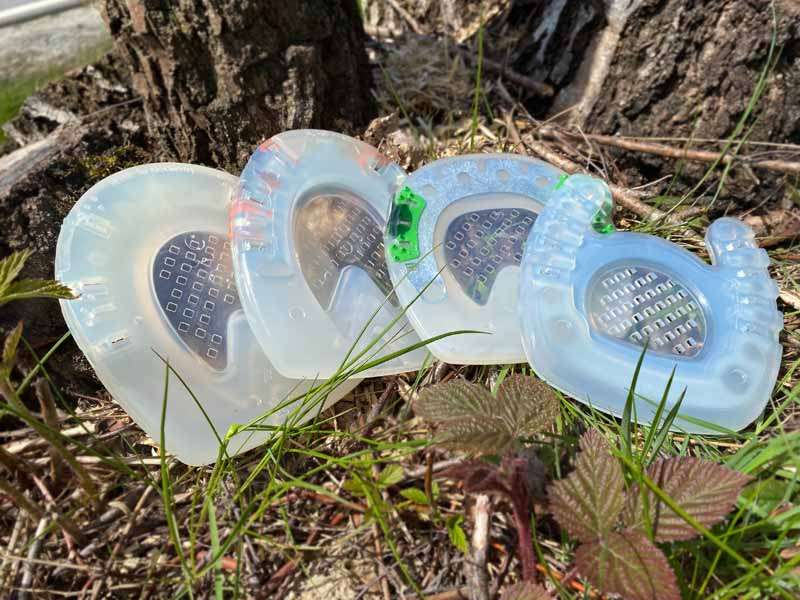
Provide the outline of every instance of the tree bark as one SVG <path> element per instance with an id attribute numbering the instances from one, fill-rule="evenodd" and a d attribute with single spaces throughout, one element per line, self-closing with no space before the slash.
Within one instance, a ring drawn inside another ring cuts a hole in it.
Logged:
<path id="1" fill-rule="evenodd" d="M 504 45 L 489 46 L 489 56 L 557 90 L 553 100 L 519 95 L 528 110 L 538 118 L 557 118 L 575 131 L 608 135 L 658 138 L 675 147 L 720 151 L 724 144 L 702 142 L 708 140 L 743 139 L 775 143 L 800 144 L 800 113 L 796 99 L 800 96 L 800 4 L 792 0 L 590 0 L 584 2 L 513 0 L 508 11 L 491 20 L 488 31 L 503 35 Z M 719 212 L 733 207 L 739 210 L 777 201 L 787 204 L 791 189 L 784 174 L 733 167 L 718 190 L 721 169 L 698 190 L 693 187 L 706 176 L 709 165 L 629 150 L 602 148 L 616 182 L 629 187 L 645 184 L 664 176 L 678 174 L 652 191 L 678 197 L 690 191 L 693 198 L 701 196 Z M 784 149 L 751 146 L 739 148 L 739 154 L 798 161 Z M 580 139 L 573 143 L 588 151 Z"/>
<path id="2" fill-rule="evenodd" d="M 287 129 L 312 127 L 348 130 L 366 124 L 372 113 L 371 75 L 364 47 L 364 34 L 356 0 L 205 0 L 170 2 L 163 0 L 102 0 L 102 11 L 120 53 L 131 68 L 135 90 L 143 97 L 149 132 L 159 145 L 164 155 L 186 161 L 206 163 L 237 172 L 260 140 Z"/>

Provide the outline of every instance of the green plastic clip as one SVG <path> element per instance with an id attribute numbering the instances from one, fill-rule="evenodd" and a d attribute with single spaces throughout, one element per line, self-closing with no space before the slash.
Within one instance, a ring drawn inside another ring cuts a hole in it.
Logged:
<path id="1" fill-rule="evenodd" d="M 423 197 L 413 192 L 407 185 L 399 191 L 394 199 L 392 209 L 387 226 L 389 234 L 393 239 L 389 247 L 389 254 L 394 262 L 404 262 L 418 258 L 420 255 L 418 231 L 420 218 L 427 205 Z"/>
<path id="2" fill-rule="evenodd" d="M 607 200 L 595 214 L 592 221 L 592 226 L 595 232 L 602 234 L 608 234 L 614 232 L 615 230 L 612 217 L 613 207 L 613 203 Z"/>
<path id="3" fill-rule="evenodd" d="M 607 202 L 594 214 L 592 222 L 592 226 L 595 232 L 602 234 L 607 234 L 615 231 L 612 218 L 613 206 L 612 202 Z M 562 174 L 554 186 L 554 190 L 561 188 L 569 177 L 567 174 Z"/>

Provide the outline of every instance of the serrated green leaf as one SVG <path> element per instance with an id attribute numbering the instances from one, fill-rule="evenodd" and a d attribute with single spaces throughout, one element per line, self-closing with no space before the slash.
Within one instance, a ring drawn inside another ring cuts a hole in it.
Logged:
<path id="1" fill-rule="evenodd" d="M 364 491 L 363 486 L 359 480 L 355 478 L 348 478 L 343 482 L 342 488 L 346 491 L 354 495 L 360 496 L 364 496 Z"/>
<path id="2" fill-rule="evenodd" d="M 435 441 L 455 448 L 472 452 L 489 454 L 500 453 L 514 441 L 504 421 L 493 414 L 496 399 L 481 385 L 459 380 L 449 382 L 433 386 L 422 391 L 418 400 L 415 404 L 415 412 L 424 419 L 438 425 L 441 430 Z"/>
<path id="3" fill-rule="evenodd" d="M 465 493 L 497 493 L 507 495 L 511 493 L 508 480 L 497 465 L 475 459 L 463 460 L 456 464 L 443 470 L 439 473 L 439 477 L 462 481 Z"/>
<path id="4" fill-rule="evenodd" d="M 531 581 L 524 581 L 515 584 L 507 588 L 501 596 L 501 600 L 552 600 L 553 597 L 547 591 L 544 587 Z"/>
<path id="5" fill-rule="evenodd" d="M 543 430 L 553 422 L 558 410 L 558 402 L 554 393 L 546 384 L 531 377 L 516 375 L 506 379 L 500 387 L 496 398 L 483 386 L 459 380 L 433 386 L 423 391 L 415 406 L 416 413 L 424 419 L 438 425 L 441 430 L 437 442 L 460 449 L 481 454 L 502 454 L 522 436 L 530 436 Z"/>
<path id="6" fill-rule="evenodd" d="M 449 538 L 454 547 L 455 547 L 463 553 L 468 554 L 468 545 L 466 535 L 461 525 L 463 518 L 462 516 L 456 516 L 447 520 L 446 524 Z"/>
<path id="7" fill-rule="evenodd" d="M 662 552 L 642 532 L 626 531 L 620 533 L 610 532 L 603 539 L 592 543 L 583 544 L 576 550 L 575 563 L 578 571 L 600 590 L 607 594 L 617 594 L 628 600 L 680 600 L 680 594 L 675 575 Z"/>
<path id="8" fill-rule="evenodd" d="M 15 282 L 8 286 L 0 297 L 0 306 L 13 300 L 19 300 L 37 298 L 72 299 L 76 297 L 70 288 L 56 281 L 35 279 L 28 279 Z"/>
<path id="9" fill-rule="evenodd" d="M 429 505 L 428 499 L 424 491 L 417 488 L 407 488 L 400 491 L 400 495 L 414 503 L 417 504 L 426 506 Z"/>
<path id="10" fill-rule="evenodd" d="M 25 250 L 15 252 L 0 260 L 0 299 L 4 296 L 7 289 L 17 277 L 33 252 L 25 248 Z"/>
<path id="11" fill-rule="evenodd" d="M 380 473 L 377 483 L 378 487 L 383 488 L 389 487 L 398 483 L 403 480 L 405 475 L 402 466 L 396 464 L 392 464 L 386 466 Z"/>
<path id="12" fill-rule="evenodd" d="M 548 491 L 550 510 L 558 522 L 572 536 L 584 542 L 592 542 L 612 531 L 624 506 L 625 501 L 623 473 L 618 461 L 612 456 L 607 442 L 597 430 L 592 429 L 586 432 L 580 440 L 580 449 L 573 472 L 567 477 L 552 484 Z"/>
<path id="13" fill-rule="evenodd" d="M 474 418 L 479 415 L 491 414 L 494 408 L 495 400 L 491 393 L 481 385 L 460 380 L 449 381 L 423 389 L 414 407 L 416 414 L 427 421 L 440 422 L 455 421 Z"/>
<path id="14" fill-rule="evenodd" d="M 556 420 L 559 410 L 559 401 L 553 389 L 544 382 L 536 378 L 517 374 L 506 378 L 500 386 L 494 411 L 508 426 L 514 437 L 529 436 L 539 433 L 550 427 Z"/>
<path id="15" fill-rule="evenodd" d="M 438 444 L 460 450 L 477 454 L 502 454 L 514 441 L 507 428 L 496 420 L 490 420 L 482 421 L 478 418 L 474 418 L 456 421 L 450 421 L 443 425 L 448 428 L 439 433 L 433 440 Z"/>
<path id="16" fill-rule="evenodd" d="M 16 360 L 17 350 L 23 329 L 23 323 L 21 320 L 12 331 L 10 331 L 5 340 L 4 344 L 2 360 L 2 367 L 4 371 L 6 370 L 10 371 L 13 367 Z"/>
<path id="17" fill-rule="evenodd" d="M 707 529 L 723 520 L 734 506 L 743 488 L 751 480 L 749 476 L 713 462 L 693 457 L 673 457 L 656 460 L 647 470 L 647 476 L 685 511 Z M 630 529 L 645 533 L 646 516 L 643 508 L 647 506 L 649 521 L 652 526 L 654 538 L 657 542 L 662 542 L 691 539 L 699 534 L 696 530 L 660 500 L 651 490 L 647 489 L 645 499 L 638 485 L 634 485 L 628 492 L 625 509 L 622 516 L 623 523 Z"/>

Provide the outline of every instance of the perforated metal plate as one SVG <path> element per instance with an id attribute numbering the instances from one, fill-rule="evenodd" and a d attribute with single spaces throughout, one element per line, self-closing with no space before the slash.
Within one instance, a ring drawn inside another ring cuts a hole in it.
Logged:
<path id="1" fill-rule="evenodd" d="M 216 370 L 221 371 L 227 367 L 227 329 L 230 316 L 241 308 L 233 273 L 229 242 L 212 233 L 194 231 L 175 236 L 160 248 L 154 263 L 152 276 L 156 295 L 167 319 L 179 338 L 195 353 Z"/>
<path id="2" fill-rule="evenodd" d="M 692 357 L 699 353 L 705 342 L 707 331 L 705 317 L 697 299 L 687 288 L 666 274 L 655 269 L 640 265 L 614 266 L 598 275 L 589 287 L 588 310 L 592 326 L 603 334 L 642 346 L 649 340 L 649 350 L 659 354 Z"/>
<path id="3" fill-rule="evenodd" d="M 757 244 L 753 230 L 740 220 L 724 217 L 711 224 L 704 240 L 711 264 L 678 245 L 648 234 L 614 231 L 602 236 L 595 229 L 597 211 L 613 201 L 611 191 L 603 181 L 578 173 L 567 178 L 538 217 L 525 244 L 520 277 L 520 318 L 523 344 L 530 363 L 539 376 L 554 387 L 595 409 L 621 416 L 628 414 L 640 423 L 663 427 L 670 413 L 669 426 L 675 430 L 715 434 L 743 428 L 757 418 L 770 399 L 781 362 L 779 333 L 783 323 L 775 302 L 779 289 L 769 275 L 770 258 Z"/>
<path id="4" fill-rule="evenodd" d="M 329 308 L 342 271 L 351 266 L 363 269 L 384 295 L 389 295 L 392 289 L 384 254 L 383 226 L 362 200 L 352 194 L 343 191 L 312 196 L 296 211 L 294 222 L 294 234 L 295 246 L 302 273 L 317 300 L 325 309 Z M 389 300 L 397 306 L 396 297 L 392 293 Z"/>
<path id="5" fill-rule="evenodd" d="M 515 208 L 500 208 L 468 212 L 460 215 L 451 221 L 447 228 L 444 243 L 445 260 L 452 274 L 466 295 L 478 304 L 484 306 L 487 302 L 493 285 L 499 272 L 507 266 L 518 266 L 521 261 L 524 244 L 537 216 L 533 211 Z"/>

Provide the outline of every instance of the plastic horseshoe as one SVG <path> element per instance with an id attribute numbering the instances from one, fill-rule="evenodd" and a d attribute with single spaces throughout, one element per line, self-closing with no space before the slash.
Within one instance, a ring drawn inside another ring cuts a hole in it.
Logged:
<path id="1" fill-rule="evenodd" d="M 236 272 L 242 294 L 242 304 L 255 333 L 281 374 L 293 377 L 332 377 L 348 359 L 362 365 L 420 343 L 399 307 L 386 267 L 383 246 L 383 234 L 394 190 L 406 174 L 396 165 L 389 162 L 371 146 L 346 136 L 325 131 L 302 130 L 285 132 L 268 140 L 254 153 L 241 175 L 239 190 L 231 206 L 230 217 Z M 360 372 L 365 377 L 417 370 L 427 354 L 422 348 Z"/>
<path id="2" fill-rule="evenodd" d="M 166 163 L 133 167 L 105 179 L 86 192 L 68 214 L 58 237 L 55 276 L 78 292 L 79 299 L 61 302 L 63 315 L 77 343 L 110 393 L 152 438 L 159 441 L 167 362 L 173 371 L 169 379 L 165 426 L 165 446 L 187 464 L 205 464 L 218 457 L 218 437 L 224 437 L 232 423 L 244 424 L 271 412 L 263 424 L 282 423 L 294 406 L 275 411 L 277 404 L 303 394 L 312 383 L 288 379 L 275 372 L 245 321 L 232 271 L 230 248 L 226 235 L 226 205 L 238 179 L 219 171 L 199 166 Z M 261 444 L 269 434 L 264 430 L 239 433 L 227 445 L 229 455 Z M 330 402 L 342 397 L 358 381 L 347 381 L 327 397 Z M 196 404 L 202 404 L 209 420 Z"/>
<path id="3" fill-rule="evenodd" d="M 525 358 L 520 339 L 517 312 L 519 266 L 525 241 L 538 213 L 547 202 L 562 173 L 544 162 L 513 154 L 482 154 L 437 160 L 412 173 L 396 196 L 387 234 L 386 248 L 390 274 L 401 303 L 408 308 L 409 317 L 423 340 L 458 331 L 475 330 L 489 335 L 464 333 L 443 338 L 429 344 L 430 352 L 443 361 L 459 364 L 490 364 L 523 362 Z"/>
<path id="4" fill-rule="evenodd" d="M 600 208 L 611 204 L 611 196 L 604 182 L 579 174 L 568 178 L 534 225 L 524 251 L 519 304 L 525 350 L 531 365 L 543 379 L 579 400 L 616 415 L 622 413 L 638 360 L 647 346 L 635 391 L 635 407 L 639 422 L 651 422 L 674 368 L 675 373 L 667 401 L 667 410 L 685 393 L 674 426 L 687 431 L 712 432 L 741 429 L 761 414 L 777 377 L 781 353 L 778 337 L 783 319 L 776 306 L 777 286 L 769 277 L 767 253 L 755 245 L 753 232 L 739 220 L 722 217 L 709 227 L 705 242 L 713 263 L 709 265 L 681 247 L 654 236 L 632 233 L 596 234 L 591 221 Z"/>

